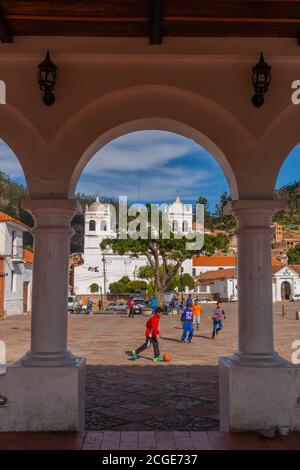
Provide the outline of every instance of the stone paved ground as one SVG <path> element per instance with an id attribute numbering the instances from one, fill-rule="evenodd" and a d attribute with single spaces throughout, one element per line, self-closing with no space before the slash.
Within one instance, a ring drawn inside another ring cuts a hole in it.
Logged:
<path id="1" fill-rule="evenodd" d="M 91 431 L 111 430 L 116 431 L 150 431 L 155 430 L 202 431 L 218 429 L 218 356 L 232 354 L 237 346 L 237 305 L 225 305 L 228 317 L 224 322 L 224 329 L 214 341 L 211 340 L 211 321 L 210 317 L 212 306 L 204 306 L 204 313 L 200 329 L 195 335 L 192 344 L 181 344 L 179 340 L 181 333 L 180 321 L 177 316 L 164 316 L 161 321 L 161 335 L 160 344 L 162 353 L 167 352 L 171 354 L 172 359 L 170 363 L 156 364 L 152 362 L 152 350 L 147 350 L 139 361 L 133 363 L 128 354 L 143 341 L 146 317 L 137 315 L 135 319 L 130 319 L 122 315 L 69 315 L 69 347 L 75 354 L 86 356 L 88 365 L 87 383 L 86 416 L 87 429 Z M 30 318 L 26 316 L 16 316 L 0 322 L 0 338 L 6 342 L 7 350 L 7 361 L 12 362 L 26 352 L 29 346 L 30 330 Z M 274 329 L 276 350 L 289 361 L 292 353 L 291 342 L 300 338 L 300 321 L 295 321 L 295 312 L 298 304 L 288 304 L 288 318 L 281 318 L 281 305 L 274 305 Z"/>

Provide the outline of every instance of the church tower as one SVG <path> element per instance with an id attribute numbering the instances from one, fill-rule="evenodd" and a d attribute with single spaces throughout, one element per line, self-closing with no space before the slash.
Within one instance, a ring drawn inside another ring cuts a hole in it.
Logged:
<path id="1" fill-rule="evenodd" d="M 85 214 L 85 225 L 84 248 L 84 263 L 92 267 L 100 266 L 101 264 L 102 251 L 99 244 L 106 238 L 111 238 L 115 236 L 115 209 L 109 204 L 104 204 L 100 202 L 98 196 L 95 202 L 88 207 L 86 207 Z"/>
<path id="2" fill-rule="evenodd" d="M 185 234 L 192 231 L 192 221 L 193 217 L 192 210 L 192 204 L 184 204 L 180 199 L 178 194 L 175 201 L 175 202 L 168 207 L 167 214 L 171 229 L 174 232 Z"/>

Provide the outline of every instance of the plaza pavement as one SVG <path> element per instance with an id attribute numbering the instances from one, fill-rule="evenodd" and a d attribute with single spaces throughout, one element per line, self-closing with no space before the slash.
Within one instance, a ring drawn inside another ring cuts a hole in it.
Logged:
<path id="1" fill-rule="evenodd" d="M 217 431 L 219 426 L 218 415 L 218 356 L 231 354 L 237 349 L 237 304 L 224 304 L 227 315 L 224 325 L 224 330 L 212 341 L 211 336 L 211 315 L 213 304 L 208 304 L 204 306 L 200 328 L 195 334 L 192 344 L 180 344 L 181 328 L 179 316 L 163 316 L 160 323 L 161 336 L 160 341 L 161 353 L 168 352 L 172 358 L 170 363 L 156 364 L 152 362 L 153 353 L 152 348 L 144 352 L 138 361 L 132 362 L 130 355 L 131 351 L 143 342 L 147 317 L 142 314 L 132 319 L 120 314 L 69 315 L 69 348 L 77 355 L 86 356 L 88 365 L 86 393 L 86 429 L 90 431 L 131 431 L 135 432 L 170 431 L 198 432 L 205 431 Z M 0 322 L 0 338 L 6 342 L 7 354 L 7 362 L 11 363 L 25 353 L 29 347 L 30 337 L 30 315 L 10 317 L 6 320 Z M 300 321 L 295 320 L 295 311 L 300 308 L 300 304 L 287 303 L 288 318 L 281 318 L 281 304 L 274 304 L 274 332 L 276 349 L 286 360 L 291 360 L 291 343 L 300 337 Z"/>

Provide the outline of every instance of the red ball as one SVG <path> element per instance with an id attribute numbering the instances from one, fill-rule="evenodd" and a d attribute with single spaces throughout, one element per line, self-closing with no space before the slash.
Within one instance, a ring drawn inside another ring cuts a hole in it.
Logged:
<path id="1" fill-rule="evenodd" d="M 165 362 L 168 362 L 172 359 L 171 358 L 170 354 L 166 353 L 163 355 L 163 358 Z"/>

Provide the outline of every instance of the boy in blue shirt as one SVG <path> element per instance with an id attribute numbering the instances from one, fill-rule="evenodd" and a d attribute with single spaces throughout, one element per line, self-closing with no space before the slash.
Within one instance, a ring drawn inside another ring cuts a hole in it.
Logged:
<path id="1" fill-rule="evenodd" d="M 187 306 L 184 310 L 182 314 L 181 321 L 183 324 L 183 331 L 181 339 L 181 342 L 185 342 L 187 334 L 188 334 L 188 338 L 186 342 L 191 343 L 193 336 L 193 312 L 192 307 Z"/>

